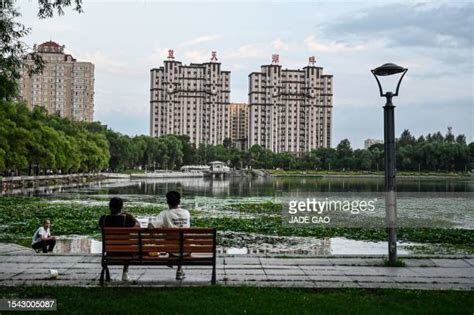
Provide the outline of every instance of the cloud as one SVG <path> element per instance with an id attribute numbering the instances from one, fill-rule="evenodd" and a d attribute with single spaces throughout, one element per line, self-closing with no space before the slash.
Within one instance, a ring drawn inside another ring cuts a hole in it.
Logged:
<path id="1" fill-rule="evenodd" d="M 271 44 L 274 49 L 281 50 L 288 50 L 290 49 L 290 45 L 282 40 L 280 39 L 275 39 Z"/>
<path id="2" fill-rule="evenodd" d="M 206 62 L 210 60 L 211 56 L 211 52 L 202 50 L 192 50 L 190 51 L 185 51 L 184 54 L 185 57 L 183 61 L 185 63 L 191 62 L 198 63 Z"/>
<path id="3" fill-rule="evenodd" d="M 368 49 L 368 45 L 364 44 L 349 45 L 341 42 L 328 42 L 318 41 L 314 35 L 306 37 L 304 41 L 308 49 L 308 50 L 318 52 L 332 52 L 355 51 L 360 51 Z"/>
<path id="4" fill-rule="evenodd" d="M 249 59 L 247 58 L 261 58 L 267 54 L 268 54 L 265 50 L 262 45 L 254 44 L 246 44 L 241 46 L 234 50 L 225 53 L 225 59 L 228 60 Z"/>
<path id="5" fill-rule="evenodd" d="M 465 48 L 472 48 L 474 39 L 472 29 L 474 29 L 474 3 L 452 2 L 457 5 L 444 5 L 435 6 L 423 3 L 413 4 L 392 4 L 370 8 L 361 14 L 355 14 L 351 16 L 345 16 L 327 24 L 321 28 L 325 36 L 330 37 L 336 36 L 340 39 L 351 40 L 362 42 L 376 38 L 383 38 L 390 47 L 414 47 Z"/>
<path id="6" fill-rule="evenodd" d="M 101 71 L 105 71 L 114 74 L 134 73 L 136 72 L 132 67 L 124 63 L 120 62 L 116 60 L 111 56 L 106 54 L 101 51 L 96 51 L 92 53 L 87 52 L 84 54 L 77 57 L 77 61 L 85 61 L 92 62 L 95 66 L 96 72 L 99 68 Z"/>
<path id="7" fill-rule="evenodd" d="M 221 35 L 216 34 L 210 35 L 212 34 L 210 34 L 206 35 L 200 36 L 190 40 L 184 42 L 180 44 L 180 47 L 183 47 L 197 45 L 203 43 L 209 42 L 217 40 L 221 38 Z"/>

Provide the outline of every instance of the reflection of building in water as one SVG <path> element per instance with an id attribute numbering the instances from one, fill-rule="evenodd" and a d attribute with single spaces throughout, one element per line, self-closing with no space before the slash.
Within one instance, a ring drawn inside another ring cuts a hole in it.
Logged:
<path id="1" fill-rule="evenodd" d="M 76 239 L 58 239 L 55 247 L 54 250 L 55 253 L 91 253 L 91 242 L 92 240 L 88 238 L 78 238 Z"/>
<path id="2" fill-rule="evenodd" d="M 201 194 L 205 195 L 209 194 L 222 195 L 228 195 L 229 193 L 230 182 L 227 180 L 211 180 L 200 177 L 195 177 L 193 178 L 173 178 L 151 179 L 141 180 L 135 183 L 141 191 L 142 189 L 145 194 L 164 194 L 168 191 L 173 190 L 179 190 L 192 192 L 193 195 L 197 194 Z"/>
<path id="3" fill-rule="evenodd" d="M 237 251 L 239 254 L 260 255 L 289 254 L 296 255 L 307 255 L 324 256 L 332 254 L 331 243 L 331 238 L 321 239 L 315 240 L 313 244 L 309 246 L 303 246 L 287 244 L 281 244 L 273 246 L 269 244 L 255 245 L 251 245 L 244 248 L 222 247 L 217 247 L 217 254 L 224 255 L 228 254 L 233 256 Z"/>

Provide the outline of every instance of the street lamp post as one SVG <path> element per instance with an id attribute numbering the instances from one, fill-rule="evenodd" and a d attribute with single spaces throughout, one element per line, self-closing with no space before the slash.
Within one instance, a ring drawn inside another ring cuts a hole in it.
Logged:
<path id="1" fill-rule="evenodd" d="M 395 148 L 395 128 L 394 111 L 395 107 L 392 102 L 392 98 L 398 95 L 400 84 L 408 69 L 399 66 L 392 63 L 387 63 L 371 71 L 375 78 L 379 88 L 380 96 L 386 98 L 386 103 L 384 107 L 384 143 L 385 165 L 385 186 L 386 194 L 385 198 L 386 214 L 386 222 L 389 236 L 388 243 L 389 261 L 393 266 L 397 259 L 397 241 L 396 228 L 397 224 L 396 191 L 396 171 Z M 395 93 L 391 92 L 384 92 L 380 82 L 379 77 L 388 76 L 401 73 L 396 89 Z"/>

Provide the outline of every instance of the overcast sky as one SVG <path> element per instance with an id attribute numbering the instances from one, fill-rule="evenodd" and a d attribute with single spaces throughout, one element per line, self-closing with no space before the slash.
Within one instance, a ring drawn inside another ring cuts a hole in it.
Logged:
<path id="1" fill-rule="evenodd" d="M 392 62 L 410 68 L 401 86 L 400 96 L 394 100 L 396 107 L 396 132 L 398 136 L 406 128 L 416 135 L 439 131 L 445 132 L 451 125 L 455 134 L 464 133 L 470 142 L 473 138 L 474 108 L 474 4 L 470 1 L 320 1 L 292 2 L 274 1 L 168 2 L 147 0 L 111 1 L 84 0 L 84 14 L 78 14 L 67 9 L 64 16 L 42 21 L 37 18 L 37 0 L 20 0 L 16 3 L 23 15 L 22 22 L 33 28 L 25 42 L 31 46 L 51 39 L 66 46 L 65 51 L 81 61 L 92 61 L 95 65 L 95 120 L 99 120 L 113 129 L 129 135 L 149 134 L 149 69 L 162 65 L 169 49 L 174 49 L 176 59 L 184 63 L 209 61 L 211 51 L 216 50 L 223 69 L 231 71 L 231 102 L 248 102 L 248 73 L 260 70 L 260 65 L 270 63 L 272 54 L 280 54 L 280 64 L 285 68 L 301 68 L 307 65 L 309 56 L 315 55 L 318 65 L 324 68 L 324 73 L 334 75 L 333 146 L 347 137 L 355 148 L 362 147 L 365 138 L 383 138 L 383 100 L 378 95 L 377 85 L 369 70 L 386 62 Z"/>

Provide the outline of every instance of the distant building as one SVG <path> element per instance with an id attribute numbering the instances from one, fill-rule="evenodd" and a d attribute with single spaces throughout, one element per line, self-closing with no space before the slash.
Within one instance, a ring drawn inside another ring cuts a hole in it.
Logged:
<path id="1" fill-rule="evenodd" d="M 261 71 L 250 73 L 249 78 L 249 123 L 248 146 L 259 145 L 274 152 L 284 152 L 303 153 L 318 148 L 331 146 L 332 112 L 332 98 L 333 94 L 332 75 L 324 75 L 322 67 L 315 66 L 315 57 L 309 57 L 309 65 L 301 69 L 283 69 L 279 62 L 279 55 L 273 55 L 271 64 L 261 66 Z"/>
<path id="2" fill-rule="evenodd" d="M 221 70 L 221 64 L 218 60 L 215 52 L 212 53 L 210 62 L 204 63 L 193 63 L 186 65 L 174 59 L 174 51 L 169 49 L 168 59 L 164 61 L 164 66 L 157 68 L 151 69 L 150 108 L 150 135 L 157 137 L 168 134 L 188 135 L 191 142 L 198 146 L 202 144 L 223 144 L 224 139 L 230 137 L 229 112 L 230 80 L 230 71 Z"/>
<path id="3" fill-rule="evenodd" d="M 234 146 L 239 149 L 245 149 L 246 144 L 248 135 L 248 104 L 244 103 L 231 103 L 229 107 L 229 114 L 230 136 L 231 140 Z"/>
<path id="4" fill-rule="evenodd" d="M 20 80 L 20 94 L 27 103 L 30 109 L 36 106 L 42 106 L 51 114 L 58 114 L 62 117 L 66 117 L 78 121 L 92 121 L 94 109 L 94 65 L 90 62 L 84 62 L 78 61 L 69 54 L 64 53 L 64 47 L 52 41 L 49 41 L 34 47 L 35 52 L 40 55 L 45 63 L 45 67 L 42 73 L 35 74 L 30 77 L 26 66 L 22 71 L 22 76 Z M 26 65 L 34 65 L 32 54 L 26 55 Z"/>
<path id="5" fill-rule="evenodd" d="M 373 139 L 369 139 L 371 138 L 364 140 L 364 148 L 367 149 L 371 146 L 375 144 L 382 144 L 384 143 L 383 140 Z"/>

